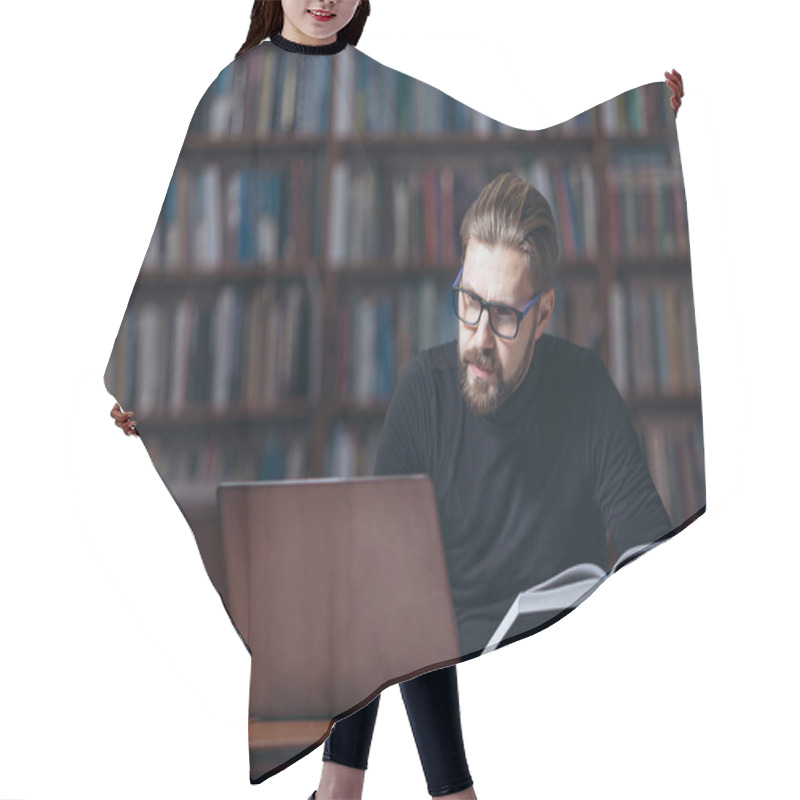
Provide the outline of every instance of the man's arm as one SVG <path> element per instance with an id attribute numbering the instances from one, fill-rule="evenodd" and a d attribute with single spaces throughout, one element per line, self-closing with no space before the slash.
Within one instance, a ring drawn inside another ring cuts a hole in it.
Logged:
<path id="1" fill-rule="evenodd" d="M 594 497 L 618 556 L 634 545 L 654 542 L 673 530 L 674 526 L 653 483 L 636 431 L 626 405 L 600 357 L 593 353 L 590 362 L 590 378 L 587 391 L 587 414 L 588 434 L 587 465 Z"/>

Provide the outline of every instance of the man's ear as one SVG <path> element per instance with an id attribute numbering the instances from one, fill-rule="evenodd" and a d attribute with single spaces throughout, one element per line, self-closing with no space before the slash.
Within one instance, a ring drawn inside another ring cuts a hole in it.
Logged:
<path id="1" fill-rule="evenodd" d="M 537 341 L 547 327 L 553 312 L 555 301 L 555 295 L 554 290 L 552 288 L 540 297 L 538 304 L 539 315 L 538 317 L 535 335 Z"/>

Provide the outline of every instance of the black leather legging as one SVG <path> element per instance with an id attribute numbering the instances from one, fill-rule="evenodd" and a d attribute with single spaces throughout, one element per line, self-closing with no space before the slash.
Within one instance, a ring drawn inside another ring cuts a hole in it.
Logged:
<path id="1" fill-rule="evenodd" d="M 452 666 L 426 673 L 400 684 L 401 691 L 427 783 L 429 794 L 434 797 L 449 794 L 469 788 L 473 783 L 467 764 L 461 728 L 456 669 Z M 324 746 L 323 759 L 359 769 L 366 770 L 380 698 L 380 694 L 369 704 L 357 712 L 337 722 Z"/>

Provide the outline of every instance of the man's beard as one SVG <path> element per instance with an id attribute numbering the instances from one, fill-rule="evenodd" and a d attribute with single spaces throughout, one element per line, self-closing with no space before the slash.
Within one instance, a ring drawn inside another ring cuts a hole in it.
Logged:
<path id="1" fill-rule="evenodd" d="M 462 396 L 468 408 L 478 416 L 487 416 L 493 414 L 508 398 L 517 389 L 527 370 L 535 343 L 535 335 L 536 323 L 534 327 L 523 359 L 517 372 L 508 379 L 503 376 L 501 367 L 493 353 L 486 353 L 479 349 L 472 349 L 462 352 L 458 345 L 458 382 Z M 470 375 L 469 363 L 491 372 L 495 380 L 493 381 Z"/>

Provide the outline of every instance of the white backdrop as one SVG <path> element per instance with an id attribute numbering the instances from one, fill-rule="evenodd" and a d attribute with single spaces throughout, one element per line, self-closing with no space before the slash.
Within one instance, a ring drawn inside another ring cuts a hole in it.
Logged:
<path id="1" fill-rule="evenodd" d="M 792 28 L 779 3 L 609 2 L 524 3 L 519 0 L 439 2 L 377 0 L 359 47 L 377 60 L 427 81 L 507 125 L 546 128 L 677 67 L 687 88 L 678 128 L 688 205 L 705 423 L 708 513 L 681 534 L 616 576 L 567 619 L 523 642 L 459 667 L 464 736 L 479 798 L 776 798 L 796 796 L 797 666 L 795 621 L 797 398 L 792 366 L 797 299 L 797 100 L 789 78 Z M 3 4 L 3 284 L 0 338 L 3 372 L 3 515 L 0 536 L 0 796 L 1 800 L 307 798 L 319 779 L 321 749 L 258 787 L 249 785 L 247 737 L 249 659 L 205 573 L 190 530 L 139 442 L 113 426 L 103 373 L 191 117 L 206 87 L 233 58 L 248 29 L 250 1 L 50 2 Z M 398 688 L 383 693 L 364 798 L 426 798 L 428 794 Z"/>

